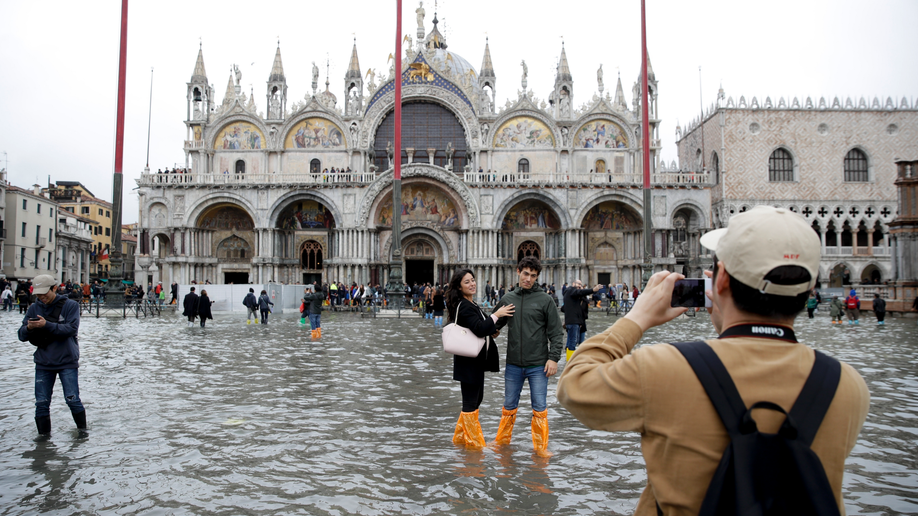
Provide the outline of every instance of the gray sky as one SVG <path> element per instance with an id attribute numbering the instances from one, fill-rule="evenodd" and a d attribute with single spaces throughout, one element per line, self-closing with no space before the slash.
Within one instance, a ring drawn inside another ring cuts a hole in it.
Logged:
<path id="1" fill-rule="evenodd" d="M 918 2 L 911 0 L 857 2 L 850 0 L 774 0 L 767 2 L 647 0 L 648 47 L 658 84 L 665 161 L 676 159 L 674 131 L 678 120 L 683 126 L 700 112 L 698 66 L 702 66 L 704 104 L 713 102 L 721 82 L 728 96 L 787 98 L 864 96 L 913 100 L 918 93 L 918 71 L 913 22 L 918 16 Z M 355 36 L 363 74 L 370 67 L 387 72 L 387 56 L 394 50 L 395 8 L 394 0 L 352 0 L 348 2 L 194 2 L 171 0 L 133 2 L 129 11 L 127 97 L 124 168 L 125 180 L 124 223 L 137 221 L 137 196 L 130 192 L 145 165 L 151 66 L 154 70 L 150 164 L 152 170 L 184 162 L 186 84 L 193 70 L 200 37 L 209 80 L 220 102 L 233 64 L 241 66 L 245 93 L 254 89 L 258 111 L 264 111 L 266 84 L 279 36 L 288 88 L 288 108 L 310 90 L 312 60 L 319 64 L 324 89 L 326 57 L 331 61 L 330 88 L 342 104 L 345 72 Z M 22 187 L 59 180 L 79 180 L 98 196 L 111 200 L 117 88 L 120 0 L 30 2 L 0 0 L 0 150 L 7 153 L 10 184 Z M 574 105 L 579 106 L 597 93 L 596 70 L 602 63 L 606 90 L 614 93 L 616 73 L 620 71 L 627 101 L 631 106 L 631 90 L 640 68 L 640 2 L 515 2 L 439 0 L 437 17 L 450 49 L 480 68 L 486 35 L 489 39 L 496 76 L 497 106 L 518 96 L 522 58 L 529 64 L 528 86 L 540 100 L 549 96 L 563 36 L 574 81 Z M 417 2 L 404 1 L 403 32 L 415 38 Z M 434 1 L 426 1 L 426 31 L 431 29 Z"/>

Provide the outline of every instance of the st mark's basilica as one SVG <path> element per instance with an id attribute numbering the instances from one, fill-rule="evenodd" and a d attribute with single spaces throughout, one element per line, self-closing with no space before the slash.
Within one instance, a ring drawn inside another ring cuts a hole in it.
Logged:
<path id="1" fill-rule="evenodd" d="M 148 273 L 154 281 L 241 283 L 336 281 L 386 284 L 391 251 L 393 209 L 401 210 L 405 282 L 446 282 L 451 271 L 460 266 L 474 269 L 481 283 L 512 285 L 515 265 L 522 255 L 539 256 L 544 266 L 541 280 L 559 285 L 578 277 L 588 283 L 637 282 L 641 274 L 643 227 L 639 73 L 627 102 L 620 77 L 611 92 L 604 87 L 602 68 L 579 100 L 563 45 L 553 85 L 527 84 L 527 63 L 512 71 L 502 71 L 501 83 L 518 93 L 503 106 L 495 106 L 498 77 L 485 39 L 478 71 L 452 48 L 438 29 L 436 13 L 429 31 L 419 8 L 416 43 L 409 42 L 397 72 L 393 61 L 388 73 L 361 69 L 355 43 L 339 99 L 329 88 L 319 89 L 319 70 L 313 64 L 311 93 L 297 103 L 288 98 L 280 46 L 276 52 L 266 88 L 266 115 L 256 111 L 255 100 L 241 90 L 239 71 L 230 76 L 221 103 L 209 83 L 201 49 L 187 88 L 186 169 L 181 173 L 143 173 L 140 180 L 139 253 L 153 257 Z M 648 77 L 653 193 L 653 267 L 698 274 L 706 259 L 698 244 L 699 235 L 711 227 L 711 174 L 683 172 L 659 163 L 660 144 L 657 81 L 651 65 Z M 394 79 L 403 80 L 402 198 L 393 206 Z M 547 100 L 536 97 L 536 90 L 548 90 Z"/>

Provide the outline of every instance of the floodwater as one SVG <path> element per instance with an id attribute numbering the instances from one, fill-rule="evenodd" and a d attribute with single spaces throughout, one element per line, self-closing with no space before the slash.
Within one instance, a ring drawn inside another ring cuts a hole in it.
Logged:
<path id="1" fill-rule="evenodd" d="M 554 378 L 549 387 L 550 460 L 533 456 L 527 418 L 519 418 L 512 445 L 500 451 L 471 452 L 452 446 L 451 439 L 460 406 L 459 386 L 451 380 L 451 358 L 440 350 L 439 332 L 425 319 L 362 319 L 350 314 L 323 314 L 323 339 L 313 342 L 294 314 L 274 317 L 270 325 L 245 325 L 243 315 L 218 314 L 207 328 L 188 328 L 178 315 L 155 319 L 82 319 L 80 393 L 88 411 L 89 437 L 76 433 L 58 385 L 52 401 L 52 437 L 35 438 L 32 347 L 15 339 L 20 315 L 0 313 L 0 396 L 0 514 L 363 514 L 631 514 L 647 479 L 637 434 L 588 431 L 556 403 Z M 847 465 L 844 487 L 848 514 L 918 513 L 918 329 L 914 319 L 892 319 L 879 328 L 867 316 L 860 327 L 832 326 L 826 314 L 819 314 L 815 320 L 797 319 L 800 339 L 852 365 L 864 375 L 872 395 L 870 415 Z M 707 316 L 679 319 L 648 333 L 643 342 L 686 340 L 713 335 Z M 492 440 L 499 422 L 503 389 L 502 375 L 489 373 L 480 417 L 486 437 Z M 614 321 L 614 317 L 591 313 L 590 336 Z M 529 409 L 528 389 L 524 389 L 521 411 Z"/>

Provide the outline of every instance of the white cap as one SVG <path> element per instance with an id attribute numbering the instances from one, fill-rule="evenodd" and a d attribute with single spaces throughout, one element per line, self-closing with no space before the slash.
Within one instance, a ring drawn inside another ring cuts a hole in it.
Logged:
<path id="1" fill-rule="evenodd" d="M 702 236 L 700 240 L 701 245 L 715 252 L 718 260 L 723 261 L 728 274 L 742 283 L 767 294 L 792 297 L 808 291 L 815 287 L 819 270 L 821 243 L 817 234 L 802 217 L 786 209 L 767 206 L 758 206 L 730 219 L 728 228 L 711 231 Z M 764 279 L 770 272 L 781 266 L 799 266 L 810 272 L 810 281 L 792 285 L 779 285 Z"/>
<path id="2" fill-rule="evenodd" d="M 57 287 L 57 281 L 51 275 L 38 275 L 32 281 L 32 285 L 33 289 L 32 294 L 37 295 L 41 295 L 45 294 L 53 287 Z"/>

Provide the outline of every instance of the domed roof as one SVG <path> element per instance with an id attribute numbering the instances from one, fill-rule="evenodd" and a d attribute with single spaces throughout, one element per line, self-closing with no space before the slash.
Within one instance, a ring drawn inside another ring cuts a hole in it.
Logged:
<path id="1" fill-rule="evenodd" d="M 478 73 L 472 65 L 465 59 L 459 55 L 443 48 L 438 48 L 434 50 L 433 56 L 430 60 L 430 64 L 442 75 L 453 82 L 463 86 L 470 85 L 471 89 L 467 92 L 471 95 L 474 92 L 481 94 L 481 90 L 478 79 Z"/>

